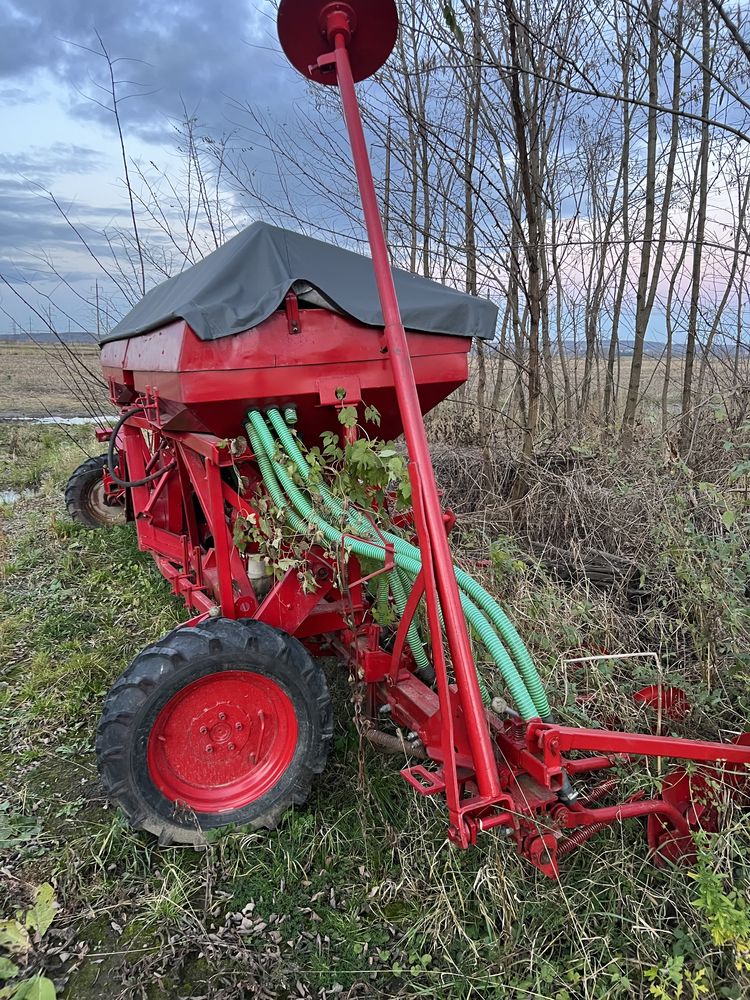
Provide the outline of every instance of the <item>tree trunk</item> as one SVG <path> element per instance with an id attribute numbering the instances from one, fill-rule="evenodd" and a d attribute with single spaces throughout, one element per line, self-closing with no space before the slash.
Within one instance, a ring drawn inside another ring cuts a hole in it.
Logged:
<path id="1" fill-rule="evenodd" d="M 680 436 L 680 450 L 684 457 L 689 452 L 693 427 L 692 404 L 692 385 L 700 296 L 700 288 L 707 208 L 709 153 L 709 133 L 708 116 L 710 111 L 711 89 L 711 78 L 709 66 L 711 55 L 709 0 L 701 0 L 702 26 L 702 100 L 701 113 L 702 117 L 700 146 L 699 151 L 700 175 L 697 216 L 691 280 L 691 295 L 685 355 Z"/>
<path id="2" fill-rule="evenodd" d="M 652 0 L 649 10 L 649 49 L 647 73 L 649 102 L 647 136 L 647 159 L 645 185 L 645 215 L 636 303 L 636 320 L 633 353 L 622 427 L 623 444 L 627 448 L 632 446 L 638 404 L 643 358 L 643 348 L 649 317 L 647 297 L 655 213 L 657 140 L 658 64 L 660 41 L 659 25 L 661 0 Z"/>

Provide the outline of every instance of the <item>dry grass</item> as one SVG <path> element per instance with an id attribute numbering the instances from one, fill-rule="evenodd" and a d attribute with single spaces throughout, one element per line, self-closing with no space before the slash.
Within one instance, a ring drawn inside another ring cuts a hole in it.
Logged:
<path id="1" fill-rule="evenodd" d="M 127 527 L 107 533 L 86 533 L 66 519 L 59 496 L 65 476 L 81 458 L 69 436 L 24 424 L 6 428 L 5 446 L 42 494 L 0 511 L 5 536 L 5 590 L 0 601 L 0 657 L 6 665 L 0 688 L 0 741 L 15 751 L 0 762 L 6 794 L 7 865 L 17 879 L 0 890 L 0 910 L 9 915 L 27 903 L 29 887 L 50 879 L 62 909 L 31 964 L 59 982 L 64 1000 L 141 1000 L 324 997 L 581 1000 L 712 997 L 734 1000 L 750 995 L 748 971 L 740 962 L 750 920 L 747 821 L 728 809 L 727 825 L 701 853 L 704 873 L 655 868 L 637 822 L 612 828 L 567 859 L 561 883 L 548 883 L 518 859 L 510 846 L 488 833 L 470 853 L 453 850 L 445 841 L 445 814 L 438 801 L 413 797 L 398 774 L 401 763 L 359 745 L 343 671 L 329 670 L 337 682 L 337 730 L 329 767 L 305 809 L 289 813 L 276 833 L 229 833 L 204 854 L 158 850 L 150 839 L 127 831 L 118 814 L 106 808 L 95 775 L 91 742 L 103 694 L 135 651 L 170 628 L 183 612 Z M 498 443 L 489 455 L 448 441 L 436 450 L 438 473 L 461 517 L 455 533 L 457 556 L 500 599 L 537 661 L 561 720 L 646 730 L 660 723 L 630 700 L 635 689 L 659 680 L 685 688 L 694 706 L 688 718 L 668 726 L 676 736 L 728 737 L 747 726 L 750 625 L 744 588 L 750 578 L 750 523 L 728 474 L 736 455 L 721 448 L 726 425 L 703 421 L 702 466 L 715 472 L 707 482 L 670 458 L 644 431 L 631 458 L 593 432 L 561 463 L 542 460 L 523 469 L 528 491 L 513 499 L 517 463 Z M 642 561 L 652 583 L 651 599 L 634 606 L 619 592 L 561 584 L 517 555 L 529 541 L 566 545 L 591 542 Z M 651 791 L 660 780 L 659 763 L 623 772 L 624 792 Z M 699 908 L 700 892 L 718 884 L 712 911 Z M 720 943 L 711 935 L 728 921 L 729 933 Z"/>
<path id="2" fill-rule="evenodd" d="M 1 343 L 0 348 L 0 417 L 23 416 L 41 417 L 55 415 L 67 417 L 90 415 L 91 409 L 107 413 L 107 392 L 99 370 L 98 350 L 95 346 L 81 345 L 57 346 L 16 345 Z"/>
<path id="3" fill-rule="evenodd" d="M 0 511 L 6 538 L 6 585 L 0 608 L 0 655 L 6 666 L 0 690 L 0 738 L 15 751 L 0 762 L 6 794 L 6 860 L 16 880 L 0 886 L 0 910 L 7 916 L 26 904 L 29 887 L 50 879 L 62 909 L 31 963 L 58 982 L 63 1000 L 142 1000 L 316 997 L 482 1000 L 604 1000 L 707 998 L 738 1000 L 750 991 L 747 968 L 735 968 L 749 915 L 747 821 L 729 809 L 726 827 L 702 854 L 705 873 L 657 868 L 649 862 L 643 832 L 635 821 L 614 827 L 567 859 L 561 883 L 547 882 L 518 859 L 510 845 L 487 833 L 473 851 L 458 852 L 445 843 L 445 815 L 440 802 L 411 795 L 397 772 L 402 762 L 358 745 L 344 673 L 329 664 L 330 679 L 336 686 L 336 738 L 325 780 L 317 785 L 307 807 L 289 814 L 275 833 L 229 833 L 204 854 L 158 849 L 150 839 L 128 831 L 117 813 L 106 808 L 94 774 L 92 740 L 103 693 L 136 650 L 169 629 L 183 612 L 127 527 L 107 533 L 85 532 L 69 522 L 56 495 L 78 457 L 67 438 L 57 464 L 44 441 L 45 493 Z M 659 679 L 686 688 L 694 705 L 689 717 L 668 727 L 675 735 L 730 736 L 747 718 L 746 653 L 750 637 L 740 571 L 750 532 L 746 521 L 725 529 L 725 499 L 644 449 L 636 462 L 606 451 L 597 462 L 552 473 L 540 466 L 522 504 L 515 508 L 504 489 L 487 489 L 474 453 L 445 451 L 453 464 L 444 467 L 453 495 L 476 492 L 456 531 L 457 555 L 500 599 L 534 654 L 562 720 L 649 729 L 656 720 L 630 701 L 633 690 Z M 652 602 L 633 608 L 618 594 L 562 585 L 514 557 L 532 528 L 537 537 L 564 540 L 570 529 L 629 552 L 639 540 L 658 584 Z M 658 788 L 659 764 L 623 771 L 625 793 Z M 740 899 L 719 893 L 712 911 L 698 909 L 699 893 L 713 880 Z M 730 933 L 719 946 L 711 933 L 726 918 Z M 36 468 L 37 450 L 25 447 Z"/>

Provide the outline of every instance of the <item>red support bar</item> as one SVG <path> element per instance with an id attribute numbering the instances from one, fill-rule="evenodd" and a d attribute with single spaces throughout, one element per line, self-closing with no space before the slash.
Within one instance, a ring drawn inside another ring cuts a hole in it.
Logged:
<path id="1" fill-rule="evenodd" d="M 213 536 L 218 576 L 218 583 L 222 614 L 226 617 L 237 618 L 231 560 L 231 553 L 234 548 L 225 509 L 220 468 L 208 458 L 204 462 L 208 504 L 203 500 L 204 512 Z"/>
<path id="2" fill-rule="evenodd" d="M 310 561 L 310 568 L 315 575 L 316 587 L 306 593 L 299 578 L 299 571 L 296 567 L 288 570 L 282 579 L 276 584 L 263 601 L 254 617 L 258 620 L 294 635 L 299 627 L 309 618 L 311 613 L 320 603 L 333 586 L 333 571 L 322 561 Z"/>
<path id="3" fill-rule="evenodd" d="M 223 440 L 215 435 L 206 433 L 200 433 L 169 431 L 169 438 L 179 444 L 183 445 L 191 451 L 199 454 L 220 466 L 231 466 L 234 461 L 234 456 Z M 133 422 L 138 422 L 136 417 Z"/>
<path id="4" fill-rule="evenodd" d="M 421 570 L 417 575 L 406 603 L 405 608 L 400 620 L 393 648 L 388 683 L 394 684 L 398 676 L 409 628 L 413 620 L 424 592 L 424 575 Z"/>
<path id="5" fill-rule="evenodd" d="M 651 815 L 661 815 L 681 836 L 690 837 L 690 829 L 685 817 L 672 805 L 660 799 L 650 799 L 645 801 L 629 802 L 618 805 L 593 809 L 581 809 L 574 811 L 565 811 L 562 815 L 561 825 L 565 828 L 570 829 L 598 824 L 609 824 L 627 819 Z"/>
<path id="6" fill-rule="evenodd" d="M 148 520 L 152 509 L 159 499 L 163 490 L 171 476 L 173 470 L 167 469 L 161 477 L 154 482 L 148 501 L 140 512 L 140 516 Z"/>
<path id="7" fill-rule="evenodd" d="M 618 753 L 657 756 L 708 763 L 725 762 L 750 765 L 750 746 L 734 743 L 711 742 L 643 734 L 561 726 L 532 722 L 527 729 L 527 744 L 531 750 L 542 750 L 555 756 L 572 750 L 591 751 L 612 754 Z"/>
<path id="8" fill-rule="evenodd" d="M 430 634 L 433 663 L 440 705 L 441 747 L 446 800 L 451 821 L 451 830 L 460 829 L 459 803 L 460 793 L 458 782 L 453 716 L 451 709 L 449 685 L 440 621 L 440 607 L 435 583 L 433 554 L 428 542 L 422 550 L 422 572 L 428 626 Z M 421 538 L 426 538 L 424 500 L 417 466 L 410 462 L 409 472 L 415 521 L 422 531 Z"/>
<path id="9" fill-rule="evenodd" d="M 347 45 L 349 32 L 332 16 L 329 22 L 329 38 L 333 43 L 337 78 L 359 186 L 384 322 L 384 333 L 393 372 L 396 393 L 413 474 L 412 479 L 420 484 L 424 507 L 423 516 L 415 519 L 423 567 L 434 564 L 434 574 L 425 575 L 425 592 L 428 608 L 439 600 L 443 615 L 448 643 L 470 738 L 479 789 L 483 795 L 496 796 L 500 793 L 499 777 L 476 675 L 468 632 L 462 609 L 431 460 L 405 332 L 401 318 L 356 95 Z M 433 632 L 433 649 L 441 645 L 440 632 Z"/>
<path id="10" fill-rule="evenodd" d="M 565 769 L 569 776 L 594 772 L 607 769 L 612 767 L 618 763 L 622 763 L 627 761 L 627 755 L 612 755 L 610 756 L 601 756 L 579 759 L 565 762 Z"/>
<path id="11" fill-rule="evenodd" d="M 148 551 L 155 555 L 160 555 L 185 568 L 187 561 L 187 549 L 185 536 L 172 533 L 164 529 L 153 526 L 144 521 L 139 521 L 137 525 L 139 546 L 143 551 Z"/>
<path id="12" fill-rule="evenodd" d="M 208 457 L 202 461 L 198 455 L 189 448 L 181 444 L 180 452 L 194 491 L 200 503 L 213 539 L 213 547 L 215 556 L 218 597 L 222 613 L 226 617 L 237 618 L 232 573 L 231 558 L 232 542 L 224 505 L 224 498 L 220 468 Z"/>

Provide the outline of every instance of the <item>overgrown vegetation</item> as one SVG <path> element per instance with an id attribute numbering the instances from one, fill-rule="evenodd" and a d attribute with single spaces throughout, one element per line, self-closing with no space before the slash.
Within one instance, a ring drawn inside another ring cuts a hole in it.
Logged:
<path id="1" fill-rule="evenodd" d="M 3 545 L 0 717 L 3 798 L 0 813 L 2 919 L 24 923 L 40 888 L 49 882 L 59 907 L 45 932 L 24 954 L 5 952 L 6 995 L 44 976 L 62 998 L 202 998 L 314 996 L 541 998 L 545 1000 L 743 998 L 749 991 L 748 821 L 727 800 L 724 831 L 701 842 L 695 871 L 654 867 L 637 822 L 604 833 L 567 859 L 560 884 L 548 882 L 519 860 L 508 845 L 486 834 L 476 849 L 461 853 L 446 843 L 442 804 L 413 796 L 398 774 L 401 761 L 360 745 L 351 719 L 350 688 L 334 663 L 327 668 L 336 695 L 336 738 L 328 769 L 306 808 L 288 815 L 274 833 L 229 832 L 204 852 L 158 848 L 150 838 L 132 833 L 102 799 L 93 759 L 93 733 L 104 693 L 135 652 L 178 622 L 184 613 L 128 528 L 89 533 L 68 521 L 59 498 L 61 483 L 82 456 L 65 434 L 50 443 L 45 430 L 28 426 L 16 449 L 15 480 L 43 492 L 2 509 Z M 710 486 L 654 455 L 635 464 L 601 452 L 595 469 L 575 465 L 551 478 L 543 469 L 513 520 L 504 501 L 510 486 L 483 493 L 483 515 L 464 510 L 457 539 L 463 560 L 499 594 L 543 668 L 556 703 L 570 720 L 653 728 L 657 720 L 630 700 L 632 691 L 659 678 L 685 688 L 694 707 L 681 722 L 661 721 L 675 733 L 727 737 L 745 727 L 748 713 L 746 650 L 750 630 L 745 601 L 748 516 L 743 493 L 731 492 L 734 458 Z M 625 550 L 637 544 L 652 596 L 635 607 L 616 593 L 559 584 L 527 554 L 535 513 L 544 508 L 547 537 L 598 530 Z M 483 464 L 464 454 L 461 472 L 445 480 L 452 496 L 466 497 Z M 629 788 L 659 786 L 657 762 L 624 776 Z M 81 431 L 80 443 L 95 454 L 98 446 Z M 591 654 L 607 659 L 574 663 Z"/>
<path id="2" fill-rule="evenodd" d="M 101 451 L 88 426 L 30 425 L 24 422 L 0 421 L 0 490 L 36 490 L 48 484 L 54 491 L 68 474 L 71 468 Z"/>

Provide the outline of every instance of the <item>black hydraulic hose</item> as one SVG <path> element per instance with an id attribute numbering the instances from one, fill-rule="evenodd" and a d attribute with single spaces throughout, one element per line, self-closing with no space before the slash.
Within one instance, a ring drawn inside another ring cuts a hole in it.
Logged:
<path id="1" fill-rule="evenodd" d="M 144 405 L 139 405 L 122 414 L 113 428 L 108 444 L 107 457 L 108 472 L 114 483 L 123 488 L 133 488 L 149 484 L 174 468 L 176 463 L 174 462 L 139 480 L 124 480 L 119 477 L 116 472 L 115 452 L 117 435 L 128 419 L 140 412 L 144 412 L 148 408 Z"/>

